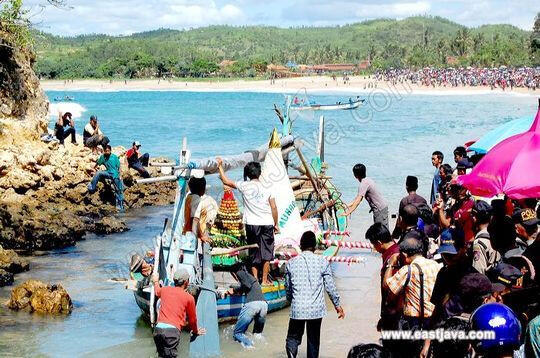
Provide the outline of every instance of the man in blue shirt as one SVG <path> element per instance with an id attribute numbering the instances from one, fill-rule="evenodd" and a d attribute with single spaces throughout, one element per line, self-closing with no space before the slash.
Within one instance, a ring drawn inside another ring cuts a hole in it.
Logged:
<path id="1" fill-rule="evenodd" d="M 430 203 L 432 205 L 436 202 L 438 194 L 439 186 L 441 182 L 440 171 L 440 167 L 443 163 L 444 157 L 443 153 L 439 151 L 435 151 L 432 155 L 431 162 L 432 160 L 432 165 L 436 168 L 433 179 L 432 184 L 431 196 Z"/>
<path id="2" fill-rule="evenodd" d="M 111 146 L 107 144 L 104 149 L 104 153 L 98 158 L 94 169 L 96 172 L 92 180 L 88 185 L 89 193 L 93 194 L 97 189 L 97 185 L 99 181 L 106 179 L 112 180 L 116 198 L 116 206 L 119 211 L 124 211 L 123 202 L 123 184 L 120 175 L 120 162 L 118 156 L 111 153 Z M 97 172 L 97 168 L 101 165 L 105 166 L 106 170 Z"/>
<path id="3" fill-rule="evenodd" d="M 340 298 L 333 280 L 332 272 L 328 261 L 323 257 L 314 253 L 316 245 L 316 240 L 314 232 L 308 231 L 302 235 L 300 242 L 301 254 L 288 262 L 286 269 L 285 283 L 287 299 L 291 302 L 290 318 L 286 342 L 286 350 L 288 358 L 295 358 L 304 333 L 304 329 L 307 325 L 307 358 L 315 358 L 319 357 L 321 319 L 326 315 L 326 308 L 323 287 L 327 292 L 333 304 L 340 319 L 344 318 L 345 314 L 340 304 Z"/>

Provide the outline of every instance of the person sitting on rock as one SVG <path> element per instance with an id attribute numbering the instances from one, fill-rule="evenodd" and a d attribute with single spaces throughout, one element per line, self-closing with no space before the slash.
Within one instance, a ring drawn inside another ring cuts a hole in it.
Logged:
<path id="1" fill-rule="evenodd" d="M 77 144 L 76 140 L 74 122 L 72 118 L 72 115 L 69 111 L 63 114 L 59 111 L 58 119 L 55 125 L 55 136 L 59 141 L 60 145 L 64 145 L 64 140 L 70 136 L 71 136 L 71 144 Z M 70 126 L 66 129 L 64 128 Z"/>
<path id="2" fill-rule="evenodd" d="M 120 162 L 118 156 L 111 153 L 112 148 L 107 143 L 104 148 L 104 152 L 97 160 L 94 170 L 96 172 L 92 180 L 88 185 L 89 193 L 93 194 L 97 189 L 97 185 L 99 181 L 107 179 L 111 180 L 115 191 L 116 201 L 116 206 L 119 211 L 124 211 L 123 202 L 123 184 L 120 175 Z M 97 168 L 101 165 L 105 166 L 106 170 L 104 171 L 98 171 Z"/>
<path id="3" fill-rule="evenodd" d="M 151 176 L 148 172 L 144 167 L 148 167 L 149 158 L 149 154 L 145 153 L 141 156 L 139 150 L 141 146 L 140 142 L 134 141 L 131 148 L 126 152 L 126 156 L 129 168 L 133 168 L 144 178 L 148 178 Z"/>
<path id="4" fill-rule="evenodd" d="M 83 138 L 84 145 L 92 149 L 92 152 L 96 152 L 99 145 L 103 148 L 110 142 L 108 137 L 104 136 L 99 126 L 97 116 L 93 115 L 90 118 L 89 123 L 84 127 Z"/>

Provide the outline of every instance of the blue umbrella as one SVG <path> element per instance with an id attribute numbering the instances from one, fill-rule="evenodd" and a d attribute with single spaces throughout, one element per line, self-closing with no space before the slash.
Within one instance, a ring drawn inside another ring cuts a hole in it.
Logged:
<path id="1" fill-rule="evenodd" d="M 531 126 L 535 116 L 527 116 L 513 120 L 512 120 L 488 132 L 467 149 L 469 150 L 484 154 L 497 144 L 510 137 L 527 131 Z"/>

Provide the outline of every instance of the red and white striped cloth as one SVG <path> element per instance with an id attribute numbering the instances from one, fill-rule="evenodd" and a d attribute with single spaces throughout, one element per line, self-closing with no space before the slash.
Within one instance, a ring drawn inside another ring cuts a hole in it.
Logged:
<path id="1" fill-rule="evenodd" d="M 330 240 L 321 240 L 321 243 L 327 246 L 334 246 L 348 248 L 356 248 L 373 249 L 373 245 L 369 242 L 365 241 L 352 241 Z"/>

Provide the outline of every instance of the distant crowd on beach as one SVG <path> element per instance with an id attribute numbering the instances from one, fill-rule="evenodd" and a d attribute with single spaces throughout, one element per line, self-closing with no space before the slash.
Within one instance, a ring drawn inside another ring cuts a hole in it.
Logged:
<path id="1" fill-rule="evenodd" d="M 513 68 L 509 68 L 502 66 L 498 68 L 475 68 L 471 67 L 463 68 L 433 68 L 427 67 L 419 70 L 391 68 L 389 69 L 378 71 L 374 75 L 376 80 L 383 81 L 388 81 L 394 84 L 401 83 L 407 83 L 431 87 L 437 87 L 488 86 L 492 89 L 499 88 L 503 90 L 516 88 L 526 88 L 530 90 L 540 89 L 540 68 L 531 68 L 527 67 Z"/>

